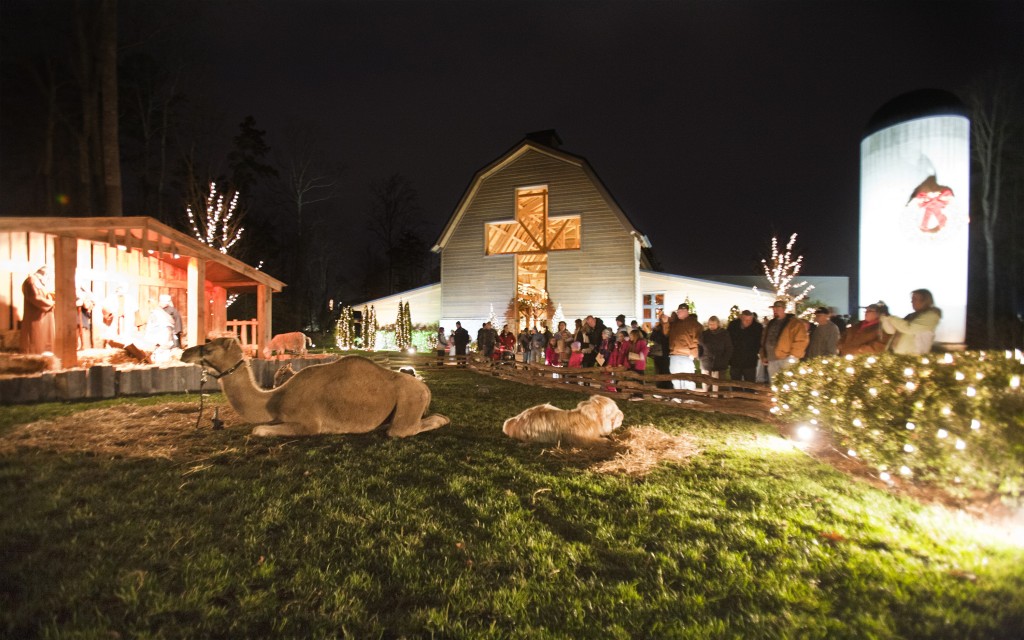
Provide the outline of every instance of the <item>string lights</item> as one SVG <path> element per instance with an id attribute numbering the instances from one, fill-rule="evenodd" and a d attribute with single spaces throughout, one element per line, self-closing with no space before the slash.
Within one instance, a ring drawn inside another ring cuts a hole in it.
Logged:
<path id="1" fill-rule="evenodd" d="M 772 413 L 790 423 L 811 423 L 830 434 L 836 448 L 862 460 L 885 482 L 924 481 L 946 487 L 955 493 L 973 489 L 1000 492 L 1004 497 L 1019 498 L 1024 492 L 1024 466 L 1016 453 L 1023 423 L 1024 399 L 1019 380 L 1024 373 L 1024 354 L 1018 350 L 999 353 L 981 351 L 944 354 L 940 357 L 887 354 L 869 356 L 816 358 L 800 364 L 793 377 L 776 377 Z"/>
<path id="2" fill-rule="evenodd" d="M 769 260 L 761 259 L 762 267 L 766 278 L 774 291 L 776 300 L 786 301 L 786 311 L 795 313 L 799 304 L 805 300 L 810 292 L 815 287 L 806 281 L 794 282 L 802 268 L 803 256 L 793 257 L 792 250 L 797 238 L 798 234 L 794 233 L 790 237 L 784 252 L 779 250 L 777 237 L 773 237 L 771 243 L 771 256 Z M 799 293 L 795 290 L 803 288 Z M 757 293 L 757 286 L 753 289 Z"/>

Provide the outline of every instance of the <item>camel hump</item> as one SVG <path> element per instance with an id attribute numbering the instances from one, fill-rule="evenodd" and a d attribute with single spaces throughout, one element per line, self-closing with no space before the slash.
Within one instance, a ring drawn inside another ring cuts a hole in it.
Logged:
<path id="1" fill-rule="evenodd" d="M 300 370 L 300 374 L 307 371 L 318 372 L 317 375 L 339 375 L 365 378 L 369 381 L 380 381 L 383 373 L 387 380 L 403 374 L 388 369 L 365 357 L 356 355 L 342 356 L 337 360 L 321 365 L 307 366 Z"/>

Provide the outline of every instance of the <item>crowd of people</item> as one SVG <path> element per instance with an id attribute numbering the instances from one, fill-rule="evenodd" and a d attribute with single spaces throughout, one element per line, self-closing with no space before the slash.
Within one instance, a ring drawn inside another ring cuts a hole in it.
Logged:
<path id="1" fill-rule="evenodd" d="M 656 325 L 640 325 L 634 320 L 628 326 L 624 315 L 617 316 L 614 327 L 606 326 L 601 318 L 590 315 L 576 320 L 572 329 L 562 320 L 553 330 L 545 325 L 524 328 L 516 335 L 505 324 L 499 333 L 489 321 L 477 331 L 476 350 L 488 359 L 516 359 L 519 353 L 523 362 L 558 367 L 621 367 L 644 374 L 649 357 L 657 374 L 696 373 L 698 361 L 701 373 L 712 378 L 768 383 L 777 373 L 805 359 L 833 355 L 856 355 L 892 351 L 896 353 L 924 353 L 930 351 L 941 313 L 927 289 L 912 291 L 911 302 L 914 312 L 903 318 L 890 315 L 887 306 L 880 302 L 864 307 L 863 319 L 848 325 L 826 307 L 816 308 L 811 323 L 788 311 L 786 301 L 774 302 L 771 315 L 760 320 L 755 312 L 744 310 L 726 324 L 713 315 L 702 325 L 688 303 L 682 303 L 672 313 L 660 312 Z M 471 342 L 469 332 L 457 321 L 455 330 L 446 335 L 444 327 L 439 328 L 435 344 L 438 354 L 465 355 Z M 658 386 L 680 389 L 696 389 L 694 380 L 676 379 Z"/>

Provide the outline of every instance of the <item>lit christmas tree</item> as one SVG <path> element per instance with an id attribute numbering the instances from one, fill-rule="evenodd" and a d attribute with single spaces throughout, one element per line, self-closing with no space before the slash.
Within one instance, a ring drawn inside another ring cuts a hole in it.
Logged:
<path id="1" fill-rule="evenodd" d="M 371 304 L 370 308 L 364 307 L 363 314 L 363 323 L 362 327 L 364 340 L 364 348 L 371 351 L 375 350 L 376 344 L 376 336 L 378 327 L 374 308 Z"/>
<path id="2" fill-rule="evenodd" d="M 559 303 L 552 318 L 553 327 L 557 329 L 558 323 L 566 321 L 566 319 L 562 307 L 561 303 Z"/>
<path id="3" fill-rule="evenodd" d="M 348 306 L 343 306 L 336 326 L 335 333 L 336 343 L 339 349 L 348 350 L 354 346 L 355 338 L 352 308 Z"/>
<path id="4" fill-rule="evenodd" d="M 408 349 L 411 344 L 411 333 L 406 314 L 408 307 L 399 300 L 398 311 L 395 324 L 395 339 L 396 347 L 400 352 Z"/>
<path id="5" fill-rule="evenodd" d="M 794 233 L 790 237 L 783 253 L 779 251 L 777 237 L 772 238 L 770 259 L 761 261 L 765 276 L 771 286 L 776 299 L 786 302 L 786 312 L 795 313 L 800 302 L 804 301 L 814 286 L 809 284 L 805 281 L 794 282 L 802 267 L 803 256 L 793 257 L 792 250 L 798 235 Z M 758 287 L 754 287 L 755 293 Z"/>

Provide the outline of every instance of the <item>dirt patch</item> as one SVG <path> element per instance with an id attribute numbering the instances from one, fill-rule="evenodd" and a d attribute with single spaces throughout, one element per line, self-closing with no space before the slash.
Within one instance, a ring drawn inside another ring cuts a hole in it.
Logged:
<path id="1" fill-rule="evenodd" d="M 9 455 L 23 449 L 34 449 L 59 453 L 75 452 L 108 457 L 183 459 L 209 447 L 207 431 L 215 409 L 219 412 L 219 417 L 229 425 L 245 423 L 227 403 L 205 403 L 200 428 L 197 429 L 198 402 L 179 402 L 140 406 L 129 404 L 100 409 L 87 410 L 68 416 L 18 426 L 0 438 L 0 455 Z"/>
<path id="2" fill-rule="evenodd" d="M 645 477 L 662 462 L 683 463 L 701 452 L 693 438 L 687 435 L 672 436 L 652 426 L 627 427 L 614 433 L 605 445 L 591 448 L 568 448 L 558 447 L 543 450 L 542 454 L 551 456 L 564 461 L 585 465 L 588 470 L 595 473 L 625 475 L 633 477 Z"/>

